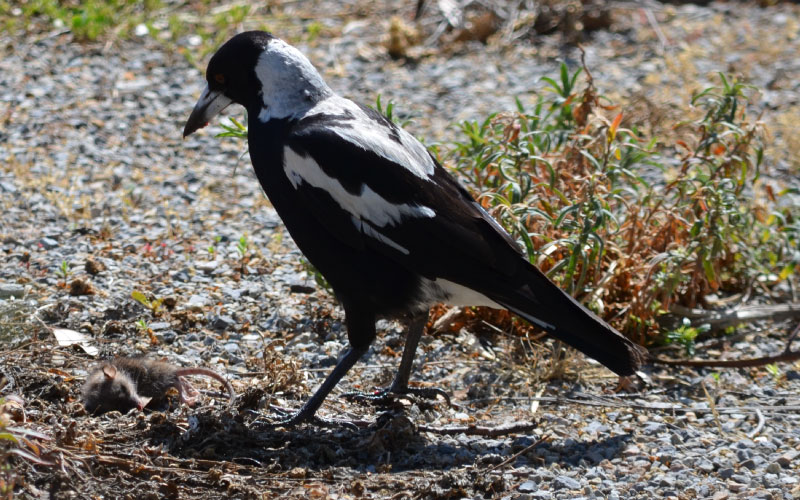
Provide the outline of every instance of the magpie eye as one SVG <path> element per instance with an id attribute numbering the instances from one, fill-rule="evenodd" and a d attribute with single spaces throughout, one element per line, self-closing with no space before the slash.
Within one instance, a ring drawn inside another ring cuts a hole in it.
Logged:
<path id="1" fill-rule="evenodd" d="M 225 82 L 225 78 L 223 74 L 219 73 L 217 73 L 214 78 L 215 78 L 215 81 L 220 84 L 224 84 Z"/>

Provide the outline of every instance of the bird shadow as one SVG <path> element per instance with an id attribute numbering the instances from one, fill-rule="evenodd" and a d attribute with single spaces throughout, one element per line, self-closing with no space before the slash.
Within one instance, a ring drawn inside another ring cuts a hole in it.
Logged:
<path id="1" fill-rule="evenodd" d="M 306 425 L 288 429 L 268 427 L 258 422 L 247 421 L 240 415 L 227 417 L 208 412 L 195 415 L 188 430 L 166 421 L 159 426 L 150 426 L 145 436 L 152 444 L 165 446 L 174 455 L 186 458 L 200 457 L 285 471 L 299 467 L 312 470 L 345 467 L 367 472 L 436 469 L 442 470 L 468 465 L 491 467 L 505 465 L 536 467 L 558 463 L 565 467 L 597 463 L 620 455 L 632 435 L 620 435 L 597 440 L 565 439 L 540 440 L 535 434 L 513 434 L 495 437 L 462 434 L 444 435 L 419 431 L 407 416 L 399 412 L 387 412 L 379 415 L 375 422 L 365 427 L 327 426 Z"/>

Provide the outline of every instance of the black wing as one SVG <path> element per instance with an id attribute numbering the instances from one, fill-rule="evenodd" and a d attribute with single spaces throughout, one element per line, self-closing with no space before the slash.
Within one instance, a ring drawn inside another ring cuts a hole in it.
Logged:
<path id="1" fill-rule="evenodd" d="M 431 156 L 399 152 L 399 147 L 417 149 L 416 141 L 376 112 L 363 110 L 362 114 L 346 113 L 300 121 L 288 138 L 285 165 L 297 193 L 317 220 L 342 242 L 355 249 L 368 249 L 388 257 L 419 274 L 431 279 L 441 278 L 473 289 L 596 359 L 620 375 L 631 375 L 646 358 L 646 352 L 617 332 L 555 285 L 523 257 L 514 241 Z M 298 166 L 298 172 L 292 172 L 292 165 Z"/>
<path id="2" fill-rule="evenodd" d="M 286 163 L 314 161 L 307 167 L 318 168 L 319 172 L 298 174 L 293 182 L 297 192 L 322 225 L 343 242 L 355 249 L 368 248 L 394 259 L 399 263 L 429 278 L 443 278 L 480 290 L 499 278 L 513 276 L 519 266 L 520 254 L 516 243 L 425 150 L 425 158 L 413 154 L 402 156 L 392 153 L 414 141 L 417 148 L 423 148 L 415 139 L 373 110 L 362 108 L 363 114 L 319 115 L 300 121 L 294 128 L 287 141 L 292 158 L 285 158 Z M 430 161 L 425 165 L 408 165 L 413 162 Z M 365 138 L 359 140 L 362 130 Z"/>

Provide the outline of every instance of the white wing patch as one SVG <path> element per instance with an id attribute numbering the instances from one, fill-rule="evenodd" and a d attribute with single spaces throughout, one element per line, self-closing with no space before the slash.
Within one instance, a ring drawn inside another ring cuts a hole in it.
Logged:
<path id="1" fill-rule="evenodd" d="M 435 165 L 426 148 L 415 138 L 398 126 L 397 131 L 400 142 L 390 137 L 390 130 L 384 125 L 373 120 L 358 106 L 350 100 L 334 95 L 322 101 L 309 111 L 305 116 L 311 116 L 319 114 L 329 114 L 335 116 L 341 116 L 346 112 L 352 115 L 353 119 L 345 127 L 334 123 L 326 126 L 343 139 L 367 151 L 372 151 L 380 156 L 401 166 L 422 179 L 428 179 L 434 174 Z"/>
<path id="2" fill-rule="evenodd" d="M 421 299 L 421 306 L 428 307 L 436 303 L 443 303 L 454 306 L 486 306 L 501 309 L 505 309 L 484 295 L 471 289 L 451 281 L 439 278 L 432 280 L 423 278 L 420 285 Z"/>
<path id="3" fill-rule="evenodd" d="M 439 278 L 433 280 L 422 278 L 420 285 L 420 292 L 416 307 L 420 310 L 427 310 L 431 306 L 437 303 L 443 303 L 454 306 L 485 306 L 500 309 L 508 309 L 495 302 L 486 296 L 474 290 L 451 281 Z M 525 319 L 548 331 L 554 331 L 556 326 L 529 315 L 524 315 Z"/>
<path id="4" fill-rule="evenodd" d="M 284 170 L 291 184 L 296 188 L 303 182 L 326 191 L 336 202 L 343 209 L 356 219 L 362 219 L 377 227 L 393 226 L 399 223 L 405 218 L 432 218 L 436 215 L 433 209 L 423 206 L 404 204 L 394 204 L 385 199 L 364 183 L 359 194 L 354 194 L 347 191 L 339 180 L 327 175 L 311 156 L 303 157 L 287 146 L 284 150 Z"/>
<path id="5" fill-rule="evenodd" d="M 371 226 L 370 223 L 353 217 L 353 223 L 359 231 L 393 248 L 406 255 L 410 254 L 410 251 L 393 240 L 384 235 Z"/>

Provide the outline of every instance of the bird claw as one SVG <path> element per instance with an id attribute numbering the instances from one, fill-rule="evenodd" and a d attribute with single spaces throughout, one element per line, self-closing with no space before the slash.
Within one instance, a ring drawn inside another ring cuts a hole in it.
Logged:
<path id="1" fill-rule="evenodd" d="M 302 409 L 293 415 L 285 417 L 291 413 L 287 409 L 273 406 L 271 408 L 284 418 L 264 424 L 265 429 L 283 428 L 290 429 L 304 423 L 308 423 L 320 427 L 330 427 L 328 428 L 343 427 L 352 430 L 356 430 L 369 424 L 366 422 L 362 421 L 335 419 L 327 419 L 309 413 Z"/>
<path id="2" fill-rule="evenodd" d="M 448 406 L 452 406 L 449 394 L 443 390 L 438 388 L 413 388 L 407 387 L 401 390 L 393 389 L 391 387 L 376 391 L 372 393 L 367 393 L 356 391 L 343 394 L 344 397 L 350 400 L 361 402 L 370 402 L 374 404 L 383 404 L 392 402 L 400 397 L 409 400 L 411 395 L 416 396 L 424 399 L 433 400 L 437 399 L 437 396 L 441 396 L 446 402 Z"/>

